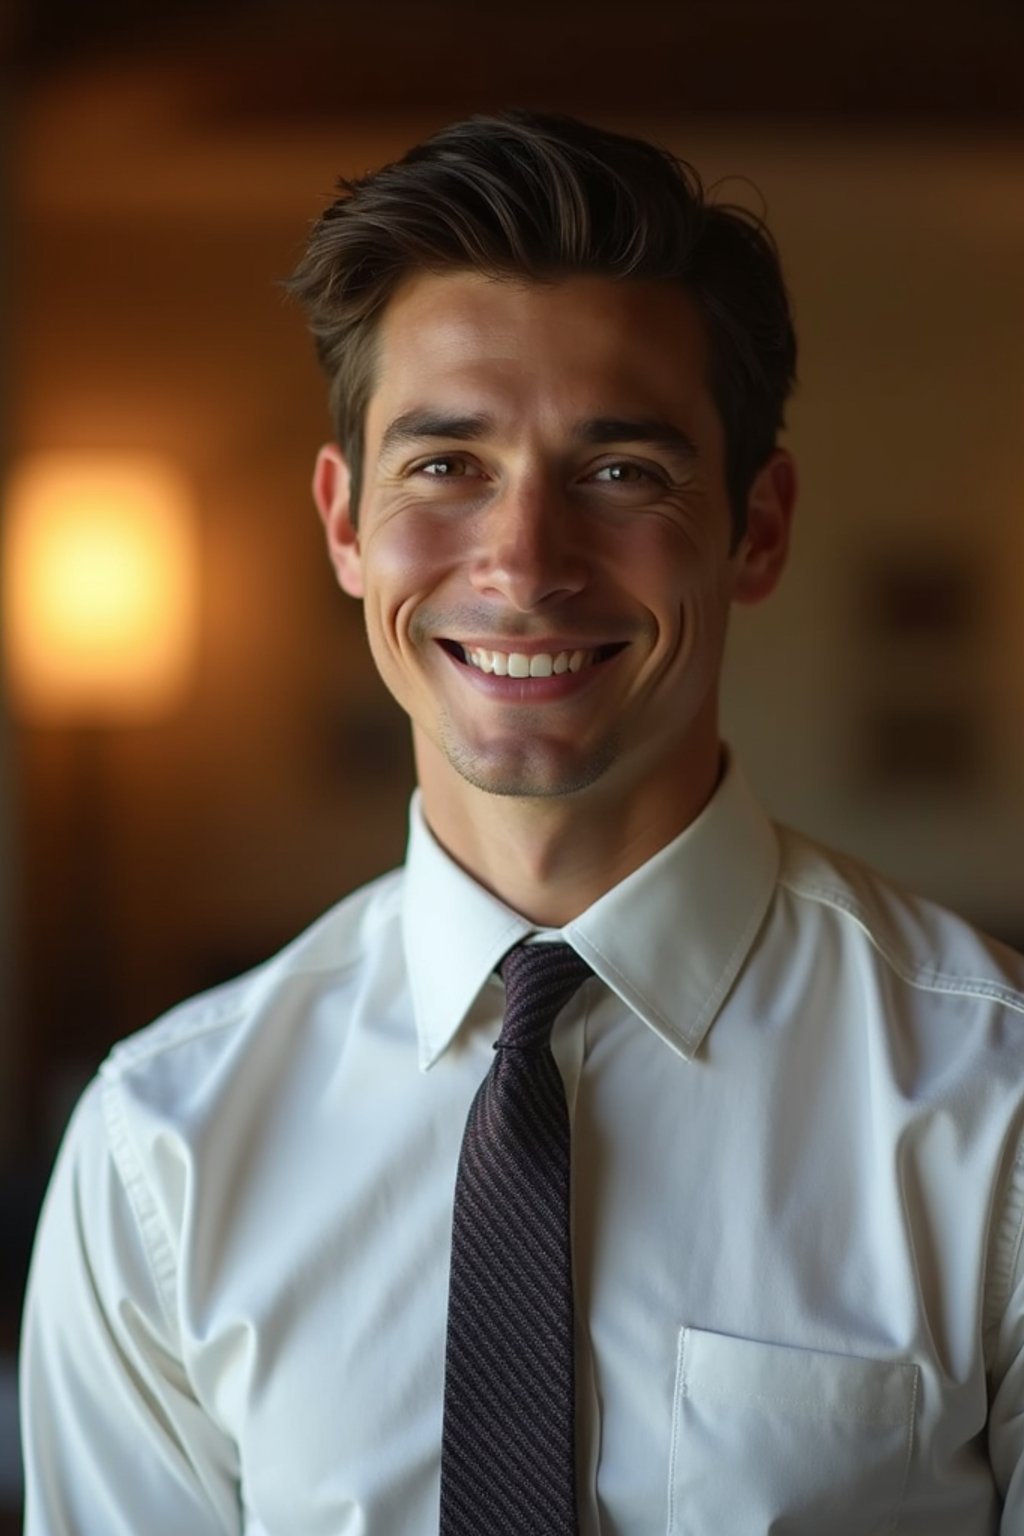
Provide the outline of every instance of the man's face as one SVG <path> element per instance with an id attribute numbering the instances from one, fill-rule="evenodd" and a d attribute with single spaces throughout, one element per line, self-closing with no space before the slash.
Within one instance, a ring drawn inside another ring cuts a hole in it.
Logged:
<path id="1" fill-rule="evenodd" d="M 788 462 L 779 454 L 754 484 L 747 536 L 732 553 L 722 425 L 710 394 L 703 323 L 685 291 L 665 284 L 581 276 L 548 285 L 496 281 L 471 272 L 412 278 L 392 300 L 381 322 L 375 383 L 365 421 L 365 470 L 357 530 L 349 518 L 345 468 L 336 449 L 322 451 L 315 489 L 342 587 L 364 600 L 369 642 L 382 678 L 412 720 L 423 792 L 562 797 L 609 791 L 614 797 L 670 794 L 717 760 L 717 687 L 730 602 L 762 596 L 774 583 L 784 559 L 791 487 Z"/>

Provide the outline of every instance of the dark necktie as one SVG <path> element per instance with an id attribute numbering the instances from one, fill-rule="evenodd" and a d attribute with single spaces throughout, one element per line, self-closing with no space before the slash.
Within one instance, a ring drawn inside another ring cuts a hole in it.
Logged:
<path id="1" fill-rule="evenodd" d="M 570 1134 L 564 1087 L 549 1044 L 554 1020 L 591 970 L 567 944 L 537 943 L 512 949 L 500 966 L 506 987 L 505 1013 L 494 1061 L 470 1109 L 456 1179 L 448 1317 L 441 1480 L 440 1536 L 577 1536 L 574 1442 L 574 1341 L 569 1208 L 570 1186 Z"/>

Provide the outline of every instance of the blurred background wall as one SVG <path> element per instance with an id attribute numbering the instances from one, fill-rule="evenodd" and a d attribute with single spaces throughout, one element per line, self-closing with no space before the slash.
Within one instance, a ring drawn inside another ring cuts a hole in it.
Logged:
<path id="1" fill-rule="evenodd" d="M 771 810 L 953 905 L 1009 941 L 1024 941 L 1024 222 L 1024 11 L 1010 0 L 821 6 L 816 0 L 520 1 L 514 9 L 395 0 L 329 5 L 300 0 L 150 4 L 35 1 L 3 12 L 0 114 L 0 459 L 9 476 L 28 455 L 47 450 L 141 450 L 161 456 L 183 479 L 197 530 L 198 638 L 179 705 L 145 724 L 34 723 L 14 700 L 0 699 L 0 1345 L 13 1350 L 22 1273 L 39 1193 L 71 1101 L 111 1043 L 184 995 L 260 960 L 338 896 L 401 858 L 411 767 L 404 724 L 376 681 L 363 648 L 360 613 L 333 588 L 307 488 L 314 451 L 328 430 L 323 389 L 299 315 L 278 291 L 338 174 L 359 174 L 459 114 L 514 104 L 566 111 L 654 137 L 690 160 L 731 198 L 765 205 L 788 271 L 802 344 L 801 380 L 788 432 L 803 475 L 793 566 L 772 605 L 740 616 L 732 638 L 726 709 L 727 731 Z"/>

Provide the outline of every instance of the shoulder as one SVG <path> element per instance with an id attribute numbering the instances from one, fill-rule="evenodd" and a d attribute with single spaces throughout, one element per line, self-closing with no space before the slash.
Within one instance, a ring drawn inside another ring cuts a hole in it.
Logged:
<path id="1" fill-rule="evenodd" d="M 906 890 L 855 859 L 822 846 L 789 828 L 779 827 L 780 856 L 779 887 L 782 898 L 793 905 L 795 920 L 812 926 L 822 940 L 862 954 L 872 967 L 889 976 L 895 985 L 939 998 L 986 1000 L 1024 1018 L 1024 958 L 943 907 Z"/>
<path id="2" fill-rule="evenodd" d="M 275 1173 L 307 1145 L 317 1124 L 331 1123 L 339 1064 L 346 1059 L 353 1034 L 372 1032 L 379 1017 L 403 1017 L 402 874 L 397 870 L 342 900 L 278 954 L 251 972 L 186 1002 L 114 1047 L 80 1100 L 67 1129 L 51 1186 L 49 1226 L 57 1233 L 58 1248 L 77 1229 L 98 1233 L 112 1254 L 138 1250 L 158 1288 L 167 1315 L 173 1315 L 180 1265 L 187 1261 L 196 1189 L 204 1190 L 201 1228 L 211 1242 L 229 1229 L 247 1190 L 274 1183 Z"/>
<path id="3" fill-rule="evenodd" d="M 336 1029 L 342 1033 L 351 1010 L 346 1004 L 359 993 L 367 971 L 386 953 L 392 968 L 402 963 L 401 914 L 402 870 L 396 870 L 355 891 L 326 912 L 279 953 L 243 975 L 181 1003 L 153 1023 L 115 1045 L 100 1071 L 107 1088 L 130 1084 L 139 1095 L 174 1096 L 219 1073 L 233 1071 L 261 1045 L 265 1056 L 287 1058 L 299 1047 L 313 1015 L 325 999 L 330 999 Z"/>

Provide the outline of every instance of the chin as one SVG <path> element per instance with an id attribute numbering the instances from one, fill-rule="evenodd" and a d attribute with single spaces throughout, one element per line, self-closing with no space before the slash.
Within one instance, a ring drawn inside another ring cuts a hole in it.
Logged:
<path id="1" fill-rule="evenodd" d="M 483 792 L 497 796 L 537 799 L 557 798 L 581 793 L 600 781 L 610 769 L 617 755 L 612 745 L 584 756 L 577 752 L 545 750 L 535 744 L 520 746 L 516 749 L 486 752 L 475 750 L 463 742 L 444 741 L 442 745 L 447 762 L 463 780 Z"/>

